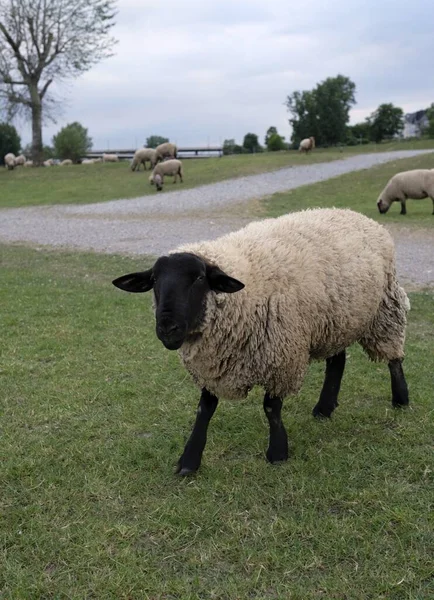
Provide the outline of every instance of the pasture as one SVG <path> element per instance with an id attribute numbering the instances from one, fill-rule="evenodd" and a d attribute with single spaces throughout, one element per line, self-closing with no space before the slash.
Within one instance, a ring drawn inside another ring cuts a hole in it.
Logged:
<path id="1" fill-rule="evenodd" d="M 330 421 L 315 421 L 310 414 L 321 388 L 324 364 L 314 362 L 300 394 L 284 402 L 283 417 L 291 444 L 288 463 L 272 467 L 265 462 L 268 427 L 262 408 L 262 391 L 255 388 L 245 402 L 221 402 L 211 424 L 202 466 L 196 478 L 177 479 L 172 473 L 194 420 L 198 393 L 173 352 L 166 351 L 156 338 L 149 294 L 123 294 L 110 284 L 114 277 L 149 266 L 153 258 L 132 259 L 127 257 L 30 249 L 17 246 L 0 246 L 2 285 L 0 289 L 2 345 L 0 367 L 1 433 L 0 597 L 7 599 L 71 598 L 180 600 L 189 599 L 273 599 L 424 600 L 434 596 L 433 441 L 434 436 L 433 399 L 434 295 L 428 291 L 412 292 L 405 369 L 412 404 L 405 410 L 393 410 L 390 403 L 390 383 L 387 365 L 370 363 L 358 347 L 349 348 L 339 406 Z M 268 198 L 262 208 L 270 215 L 309 206 L 345 205 L 350 197 L 352 206 L 378 219 L 394 219 L 395 206 L 386 217 L 375 214 L 376 189 L 391 164 Z M 413 225 L 432 226 L 430 201 L 408 202 L 408 217 Z M 118 173 L 126 165 L 102 166 L 106 173 Z M 126 173 L 127 179 L 143 180 L 143 174 Z"/>
<path id="2" fill-rule="evenodd" d="M 101 202 L 114 199 L 129 198 L 156 193 L 155 188 L 148 183 L 149 171 L 131 172 L 128 162 L 87 165 L 75 165 L 68 167 L 54 167 L 35 169 L 18 168 L 11 172 L 0 168 L 0 184 L 2 192 L 0 198 L 0 207 L 13 207 L 39 205 Z M 307 156 L 296 151 L 263 153 L 252 155 L 238 155 L 204 159 L 190 159 L 184 161 L 185 180 L 183 184 L 172 185 L 172 178 L 166 178 L 165 191 L 172 189 L 185 189 L 230 178 L 261 173 L 285 167 L 337 160 L 360 153 L 434 148 L 434 140 L 416 140 L 364 145 L 351 147 L 339 148 L 317 149 Z"/>

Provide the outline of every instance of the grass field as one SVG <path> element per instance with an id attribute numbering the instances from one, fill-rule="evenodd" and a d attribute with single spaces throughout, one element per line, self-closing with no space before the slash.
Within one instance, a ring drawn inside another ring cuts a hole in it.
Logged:
<path id="1" fill-rule="evenodd" d="M 0 207 L 12 207 L 49 204 L 80 203 L 87 203 L 134 197 L 155 193 L 155 188 L 149 185 L 148 180 L 149 173 L 140 172 L 132 173 L 127 162 L 118 164 L 76 165 L 69 167 L 55 167 L 36 169 L 17 169 L 12 172 L 0 168 L 0 184 L 1 188 Z M 193 187 L 230 178 L 270 171 L 288 166 L 335 160 L 358 153 L 434 148 L 434 140 L 415 141 L 386 143 L 379 145 L 372 144 L 345 148 L 318 149 L 309 156 L 301 155 L 296 151 L 204 159 L 184 160 L 185 182 L 183 188 Z M 168 180 L 165 189 L 180 189 Z"/>
<path id="2" fill-rule="evenodd" d="M 389 179 L 397 172 L 414 169 L 429 169 L 434 168 L 434 155 L 430 154 L 408 159 L 403 159 L 391 162 L 372 168 L 347 174 L 308 186 L 303 186 L 288 192 L 275 194 L 262 202 L 266 216 L 276 216 L 310 207 L 327 207 L 352 208 L 382 223 L 388 223 L 393 222 L 408 226 L 425 227 L 434 227 L 433 204 L 431 199 L 407 201 L 407 215 L 403 216 L 399 214 L 401 207 L 400 203 L 394 202 L 386 215 L 379 214 L 376 204 L 379 194 Z"/>
<path id="3" fill-rule="evenodd" d="M 432 352 L 434 341 L 433 295 L 426 293 L 413 294 L 405 367 L 412 401 L 410 410 L 392 411 L 387 366 L 369 363 L 357 347 L 350 349 L 338 410 L 330 422 L 317 422 L 310 414 L 321 387 L 323 364 L 313 364 L 301 394 L 285 403 L 284 416 L 290 439 L 291 460 L 278 468 L 266 464 L 264 456 L 268 434 L 260 390 L 254 390 L 248 400 L 238 403 L 222 402 L 212 422 L 202 466 L 196 479 L 179 480 L 172 471 L 192 425 L 198 394 L 173 353 L 166 351 L 156 339 L 149 295 L 126 295 L 112 287 L 111 278 L 142 267 L 147 262 L 119 257 L 37 251 L 16 247 L 2 247 L 0 396 L 1 400 L 0 597 L 6 599 L 90 598 L 105 599 L 270 599 L 427 600 L 434 597 L 433 559 L 434 549 L 432 442 L 434 438 Z"/>

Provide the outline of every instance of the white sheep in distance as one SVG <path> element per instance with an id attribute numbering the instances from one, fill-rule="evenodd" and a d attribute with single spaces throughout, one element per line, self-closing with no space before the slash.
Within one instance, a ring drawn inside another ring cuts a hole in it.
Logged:
<path id="1" fill-rule="evenodd" d="M 304 139 L 300 142 L 299 149 L 300 152 L 305 152 L 306 154 L 315 148 L 315 139 L 314 137 L 311 137 Z"/>
<path id="2" fill-rule="evenodd" d="M 178 350 L 181 360 L 201 392 L 195 426 L 177 466 L 177 472 L 184 476 L 198 470 L 205 445 L 208 425 L 217 405 L 219 396 L 236 399 L 245 397 L 255 385 L 265 389 L 264 408 L 269 424 L 270 437 L 267 458 L 272 464 L 288 458 L 287 436 L 281 417 L 282 400 L 289 394 L 298 394 L 311 360 L 326 360 L 325 381 L 318 401 L 313 410 L 314 417 L 329 417 L 338 404 L 338 395 L 345 364 L 345 349 L 357 341 L 373 361 L 388 361 L 392 387 L 392 404 L 397 407 L 408 404 L 408 391 L 402 367 L 407 312 L 411 304 L 396 278 L 394 242 L 383 226 L 357 212 L 339 209 L 313 209 L 252 223 L 242 229 L 212 241 L 187 244 L 160 258 L 146 271 L 125 275 L 113 281 L 114 285 L 127 292 L 145 292 L 153 289 L 157 336 L 168 350 Z"/>
<path id="3" fill-rule="evenodd" d="M 48 159 L 43 162 L 43 166 L 48 167 L 54 166 L 54 159 L 50 159 L 52 158 Z"/>
<path id="4" fill-rule="evenodd" d="M 15 166 L 24 166 L 26 162 L 26 158 L 25 155 L 22 154 L 15 158 Z"/>
<path id="5" fill-rule="evenodd" d="M 102 160 L 104 163 L 109 162 L 119 162 L 119 157 L 115 154 L 109 154 L 103 153 L 102 158 Z"/>
<path id="6" fill-rule="evenodd" d="M 173 182 L 175 185 L 178 175 L 182 184 L 183 180 L 183 176 L 182 161 L 175 159 L 167 160 L 157 164 L 149 178 L 151 185 L 155 184 L 158 192 L 163 189 L 164 180 L 164 176 L 174 176 Z"/>
<path id="7" fill-rule="evenodd" d="M 70 159 L 66 159 L 62 161 L 59 166 L 69 166 L 73 164 L 73 161 Z"/>
<path id="8" fill-rule="evenodd" d="M 177 147 L 175 144 L 168 142 L 161 144 L 155 149 L 156 153 L 156 161 L 157 163 L 166 159 L 177 159 Z"/>
<path id="9" fill-rule="evenodd" d="M 377 202 L 378 209 L 381 214 L 385 214 L 389 209 L 391 205 L 395 200 L 401 202 L 401 208 L 400 215 L 406 215 L 406 199 L 420 199 L 431 198 L 433 205 L 433 216 L 434 214 L 434 170 L 426 169 L 417 169 L 399 173 L 393 176 L 386 185 L 379 196 Z"/>
<path id="10" fill-rule="evenodd" d="M 8 153 L 4 156 L 4 160 L 5 166 L 8 170 L 13 170 L 15 167 L 15 162 L 16 158 L 14 154 L 12 153 Z"/>
<path id="11" fill-rule="evenodd" d="M 145 171 L 146 169 L 146 163 L 149 162 L 150 164 L 150 169 L 154 168 L 157 162 L 156 157 L 156 150 L 151 148 L 138 148 L 135 153 L 131 165 L 131 171 L 140 170 L 140 165 L 144 164 L 143 165 Z"/>
<path id="12" fill-rule="evenodd" d="M 24 165 L 24 167 L 33 167 L 33 161 L 31 160 L 27 160 Z"/>

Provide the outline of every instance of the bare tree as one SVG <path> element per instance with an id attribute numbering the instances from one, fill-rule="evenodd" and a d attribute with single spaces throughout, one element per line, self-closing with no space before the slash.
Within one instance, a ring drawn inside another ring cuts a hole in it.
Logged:
<path id="1" fill-rule="evenodd" d="M 101 60 L 112 55 L 112 48 L 116 42 L 109 34 L 114 22 L 116 0 L 0 0 L 0 99 L 10 118 L 21 112 L 32 119 L 32 148 L 33 160 L 39 164 L 42 157 L 42 118 L 50 115 L 57 101 L 48 93 L 52 83 L 79 76 Z"/>

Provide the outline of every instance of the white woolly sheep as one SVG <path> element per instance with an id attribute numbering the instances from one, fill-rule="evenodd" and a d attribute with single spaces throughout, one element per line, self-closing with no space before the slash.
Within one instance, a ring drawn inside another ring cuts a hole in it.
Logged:
<path id="1" fill-rule="evenodd" d="M 73 161 L 70 159 L 66 159 L 62 161 L 59 166 L 69 166 L 73 164 Z"/>
<path id="2" fill-rule="evenodd" d="M 172 160 L 168 160 L 157 164 L 154 169 L 153 172 L 149 178 L 151 185 L 155 184 L 158 192 L 163 189 L 164 180 L 164 176 L 174 176 L 173 182 L 175 185 L 176 181 L 178 175 L 182 184 L 183 180 L 183 173 L 182 164 L 180 160 L 174 159 Z"/>
<path id="3" fill-rule="evenodd" d="M 168 142 L 161 144 L 155 149 L 156 153 L 156 162 L 164 161 L 162 160 L 166 159 L 177 159 L 177 147 L 175 144 Z"/>
<path id="4" fill-rule="evenodd" d="M 43 162 L 43 166 L 48 167 L 54 166 L 54 159 L 52 159 L 50 158 Z"/>
<path id="5" fill-rule="evenodd" d="M 145 171 L 146 169 L 146 163 L 149 162 L 150 164 L 150 169 L 153 169 L 155 166 L 157 161 L 156 158 L 156 150 L 149 148 L 139 148 L 135 153 L 131 165 L 131 171 L 140 170 L 140 166 L 142 163 Z"/>
<path id="6" fill-rule="evenodd" d="M 22 154 L 15 158 L 15 166 L 24 166 L 26 162 L 26 157 Z"/>
<path id="7" fill-rule="evenodd" d="M 31 160 L 27 160 L 24 165 L 24 167 L 33 167 L 33 161 Z"/>
<path id="8" fill-rule="evenodd" d="M 424 169 L 417 169 L 399 173 L 393 176 L 389 181 L 381 193 L 377 201 L 377 206 L 380 213 L 385 214 L 389 209 L 391 205 L 394 201 L 399 201 L 401 205 L 400 215 L 406 215 L 406 199 L 420 199 L 431 198 L 433 205 L 433 216 L 434 214 L 434 170 Z"/>
<path id="9" fill-rule="evenodd" d="M 8 170 L 13 170 L 15 167 L 15 162 L 16 158 L 14 154 L 13 153 L 9 153 L 4 156 L 4 160 L 5 166 Z"/>
<path id="10" fill-rule="evenodd" d="M 306 154 L 315 148 L 315 139 L 314 137 L 311 137 L 304 139 L 300 142 L 299 149 L 300 152 L 305 152 Z"/>
<path id="11" fill-rule="evenodd" d="M 113 281 L 114 285 L 128 292 L 145 292 L 153 289 L 157 336 L 168 350 L 178 350 L 181 360 L 202 392 L 194 428 L 177 466 L 177 472 L 184 476 L 198 470 L 206 440 L 207 429 L 220 397 L 243 398 L 257 384 L 265 389 L 264 408 L 269 424 L 270 436 L 267 458 L 272 463 L 288 459 L 287 435 L 281 419 L 282 400 L 289 394 L 300 391 L 310 360 L 326 359 L 325 382 L 312 415 L 319 417 L 329 417 L 335 409 L 345 364 L 345 349 L 357 341 L 372 360 L 388 360 L 392 386 L 392 402 L 395 407 L 408 404 L 408 391 L 402 367 L 408 298 L 396 279 L 393 239 L 384 227 L 359 213 L 338 209 L 308 210 L 250 224 L 244 228 L 215 240 L 185 245 L 160 258 L 147 271 L 125 275 Z"/>
<path id="12" fill-rule="evenodd" d="M 105 152 L 102 156 L 102 160 L 104 163 L 109 162 L 119 162 L 119 157 L 115 154 L 105 154 Z"/>

